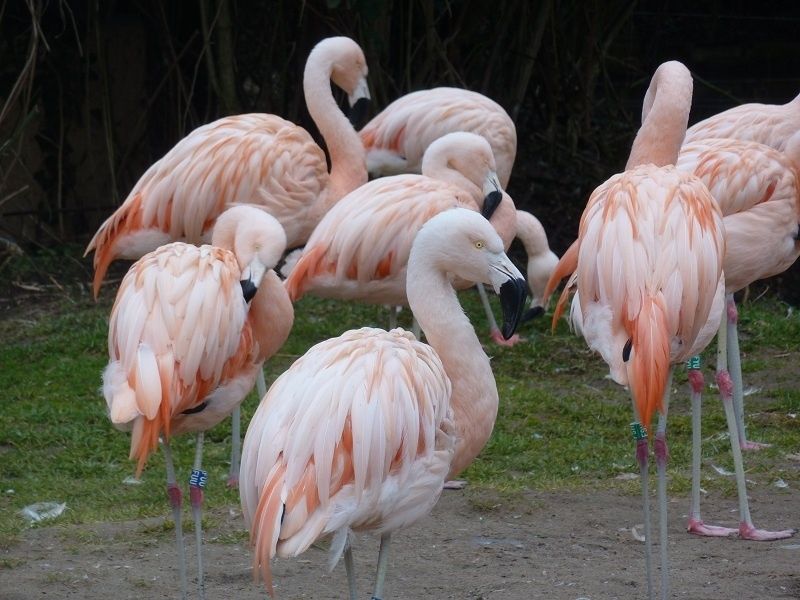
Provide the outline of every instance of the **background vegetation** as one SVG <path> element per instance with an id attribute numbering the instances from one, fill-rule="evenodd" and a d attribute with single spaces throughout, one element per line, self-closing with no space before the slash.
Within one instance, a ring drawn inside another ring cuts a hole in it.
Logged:
<path id="1" fill-rule="evenodd" d="M 328 35 L 348 35 L 360 42 L 368 58 L 375 112 L 407 91 L 440 85 L 464 86 L 492 96 L 510 112 L 518 126 L 519 152 L 509 191 L 519 205 L 540 216 L 557 251 L 563 250 L 575 235 L 577 220 L 590 190 L 622 166 L 639 119 L 642 94 L 655 67 L 665 59 L 682 59 L 696 75 L 693 121 L 743 101 L 785 102 L 799 92 L 800 3 L 754 3 L 742 1 L 677 2 L 618 0 L 322 0 L 214 0 L 117 2 L 94 0 L 18 0 L 0 5 L 0 253 L 71 242 L 83 244 L 100 223 L 120 203 L 140 174 L 191 129 L 221 116 L 244 111 L 274 112 L 317 133 L 306 112 L 300 84 L 306 55 L 318 40 Z"/>

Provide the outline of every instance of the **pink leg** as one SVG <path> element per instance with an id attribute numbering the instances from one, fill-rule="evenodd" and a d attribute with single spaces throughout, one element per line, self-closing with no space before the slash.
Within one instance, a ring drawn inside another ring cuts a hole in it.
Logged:
<path id="1" fill-rule="evenodd" d="M 739 538 L 755 541 L 771 541 L 790 537 L 795 533 L 794 529 L 775 531 L 757 529 L 753 524 L 749 509 L 742 457 L 732 399 L 732 384 L 729 373 L 724 369 L 720 369 L 718 364 L 717 380 L 725 411 L 728 425 L 736 475 L 739 500 L 739 511 L 740 519 Z"/>
<path id="2" fill-rule="evenodd" d="M 724 537 L 736 534 L 739 530 L 730 528 L 705 524 L 701 518 L 700 509 L 701 442 L 701 412 L 702 392 L 704 388 L 704 379 L 700 365 L 700 356 L 693 358 L 689 364 L 688 377 L 691 389 L 692 413 L 692 487 L 690 513 L 687 529 L 689 533 L 702 536 L 719 537 Z"/>
<path id="3" fill-rule="evenodd" d="M 162 446 L 165 456 L 165 461 L 167 473 L 167 493 L 172 510 L 176 534 L 176 545 L 178 557 L 180 578 L 181 582 L 181 599 L 186 600 L 188 596 L 187 572 L 186 563 L 182 524 L 182 493 L 180 487 L 177 485 L 173 461 L 170 448 L 168 441 L 163 441 Z"/>
<path id="4" fill-rule="evenodd" d="M 770 446 L 770 444 L 747 440 L 744 423 L 743 392 L 743 387 L 741 367 L 741 359 L 738 340 L 738 312 L 732 294 L 727 296 L 726 311 L 728 320 L 727 337 L 727 356 L 729 371 L 733 385 L 733 401 L 740 446 L 742 450 L 757 451 Z"/>

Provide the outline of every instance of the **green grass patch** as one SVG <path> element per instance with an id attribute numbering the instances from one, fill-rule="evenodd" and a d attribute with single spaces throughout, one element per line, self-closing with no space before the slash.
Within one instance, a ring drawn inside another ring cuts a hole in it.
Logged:
<path id="1" fill-rule="evenodd" d="M 165 474 L 162 453 L 153 454 L 138 485 L 124 484 L 135 468 L 128 458 L 128 434 L 115 430 L 107 419 L 105 403 L 99 392 L 100 376 L 107 360 L 107 322 L 113 294 L 106 289 L 99 304 L 92 301 L 85 286 L 63 284 L 43 302 L 32 292 L 31 300 L 4 311 L 0 326 L 0 513 L 0 545 L 11 543 L 28 524 L 18 513 L 24 506 L 41 501 L 67 502 L 67 511 L 56 521 L 60 524 L 124 520 L 170 514 L 164 491 Z M 475 492 L 474 502 L 482 511 L 515 499 L 522 490 L 584 490 L 610 486 L 627 493 L 638 493 L 638 482 L 624 479 L 624 474 L 637 472 L 629 428 L 631 413 L 629 395 L 606 377 L 607 369 L 563 324 L 551 335 L 546 318 L 522 328 L 528 342 L 511 349 L 492 346 L 476 293 L 466 292 L 460 295 L 490 355 L 501 397 L 495 433 L 481 455 L 464 475 Z M 741 309 L 740 327 L 746 388 L 753 385 L 764 389 L 747 400 L 749 434 L 755 439 L 774 443 L 770 449 L 746 456 L 748 477 L 766 486 L 781 478 L 792 486 L 800 484 L 797 465 L 784 457 L 800 448 L 800 393 L 794 387 L 800 339 L 800 316 L 776 300 L 762 299 Z M 381 307 L 306 298 L 296 306 L 296 323 L 288 342 L 266 367 L 268 385 L 314 343 L 361 325 L 386 326 L 389 314 Z M 715 391 L 707 390 L 704 411 L 704 488 L 723 494 L 735 494 L 732 478 L 718 475 L 710 465 L 733 470 L 723 411 Z M 687 494 L 689 489 L 690 413 L 685 371 L 677 368 L 669 422 L 671 493 Z M 207 434 L 203 464 L 210 474 L 205 503 L 209 509 L 238 505 L 238 493 L 225 488 L 230 448 L 230 424 L 228 419 Z M 180 481 L 188 480 L 195 438 L 186 435 L 173 443 Z M 16 280 L 37 274 L 40 285 L 47 285 L 46 270 L 61 257 L 54 255 L 46 265 L 11 273 Z M 245 425 L 257 405 L 254 393 L 242 405 Z M 713 382 L 713 352 L 708 351 L 704 371 L 707 383 Z M 238 543 L 246 537 L 245 532 L 215 538 L 219 543 Z M 148 527 L 171 536 L 171 522 Z M 404 310 L 400 320 L 407 325 L 411 315 Z"/>

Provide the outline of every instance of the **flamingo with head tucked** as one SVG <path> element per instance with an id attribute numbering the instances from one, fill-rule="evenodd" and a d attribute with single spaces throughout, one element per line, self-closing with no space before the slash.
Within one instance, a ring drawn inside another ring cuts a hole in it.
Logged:
<path id="1" fill-rule="evenodd" d="M 186 569 L 181 522 L 182 493 L 176 479 L 170 448 L 171 438 L 184 432 L 197 432 L 195 461 L 190 486 L 197 544 L 199 592 L 203 595 L 201 508 L 206 477 L 201 464 L 203 433 L 229 415 L 251 390 L 264 362 L 283 345 L 293 324 L 293 308 L 279 278 L 272 270 L 285 250 L 286 236 L 277 220 L 255 207 L 238 206 L 221 213 L 214 226 L 211 245 L 198 246 L 177 242 L 160 247 L 137 261 L 123 279 L 110 317 L 108 341 L 109 362 L 103 374 L 103 391 L 113 425 L 132 431 L 130 456 L 137 461 L 137 477 L 161 438 L 167 467 L 167 489 L 175 522 L 183 598 L 187 591 Z"/>
<path id="2" fill-rule="evenodd" d="M 601 354 L 616 382 L 629 386 L 633 400 L 635 420 L 632 426 L 640 468 L 645 519 L 648 596 L 653 598 L 648 483 L 648 429 L 653 413 L 659 413 L 654 445 L 658 474 L 661 562 L 661 598 L 669 597 L 667 542 L 666 466 L 667 458 L 666 426 L 672 365 L 686 360 L 708 344 L 715 330 L 704 325 L 720 317 L 724 287 L 722 264 L 724 252 L 724 230 L 718 206 L 701 180 L 674 167 L 686 130 L 692 94 L 692 77 L 684 65 L 675 61 L 662 64 L 655 72 L 644 99 L 642 125 L 635 138 L 625 172 L 614 176 L 593 191 L 581 219 L 578 238 L 559 263 L 548 287 L 573 271 L 579 297 L 582 333 L 590 347 Z M 566 288 L 555 317 L 565 305 Z"/>

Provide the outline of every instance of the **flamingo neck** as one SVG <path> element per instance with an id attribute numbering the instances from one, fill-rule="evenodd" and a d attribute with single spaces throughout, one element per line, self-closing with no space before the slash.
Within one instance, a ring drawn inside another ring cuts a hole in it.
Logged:
<path id="1" fill-rule="evenodd" d="M 469 465 L 486 444 L 492 432 L 498 408 L 498 394 L 493 374 L 489 362 L 470 322 L 460 305 L 447 274 L 430 263 L 426 264 L 412 256 L 409 261 L 407 275 L 407 293 L 410 307 L 429 343 L 438 354 L 452 385 L 451 404 L 457 436 L 456 446 L 448 478 L 454 477 Z"/>
<path id="2" fill-rule="evenodd" d="M 308 110 L 325 142 L 329 153 L 331 166 L 330 177 L 325 191 L 319 202 L 324 205 L 323 214 L 342 197 L 351 191 L 367 182 L 366 155 L 357 133 L 338 106 L 332 94 L 330 79 L 333 67 L 331 61 L 324 56 L 311 57 L 304 72 L 304 92 Z"/>
<path id="3" fill-rule="evenodd" d="M 517 223 L 516 237 L 520 240 L 529 258 L 543 254 L 548 253 L 550 250 L 546 234 L 542 225 L 533 215 L 524 211 L 517 211 L 516 219 Z"/>
<path id="4" fill-rule="evenodd" d="M 476 205 L 481 206 L 483 198 L 482 184 L 485 177 L 478 178 L 474 179 L 463 173 L 446 165 L 444 157 L 426 157 L 422 164 L 421 171 L 422 175 L 450 183 L 469 193 Z"/>
<path id="5" fill-rule="evenodd" d="M 645 164 L 653 164 L 659 167 L 675 164 L 686 133 L 692 96 L 692 80 L 690 72 L 682 64 L 672 61 L 661 65 L 656 71 L 644 98 L 642 124 L 635 138 L 627 165 L 626 170 Z"/>
<path id="6" fill-rule="evenodd" d="M 277 352 L 287 339 L 292 327 L 294 317 L 293 306 L 282 282 L 275 272 L 271 269 L 266 272 L 252 301 L 248 313 L 248 319 L 251 324 L 255 341 L 258 346 L 255 362 L 261 364 Z"/>

